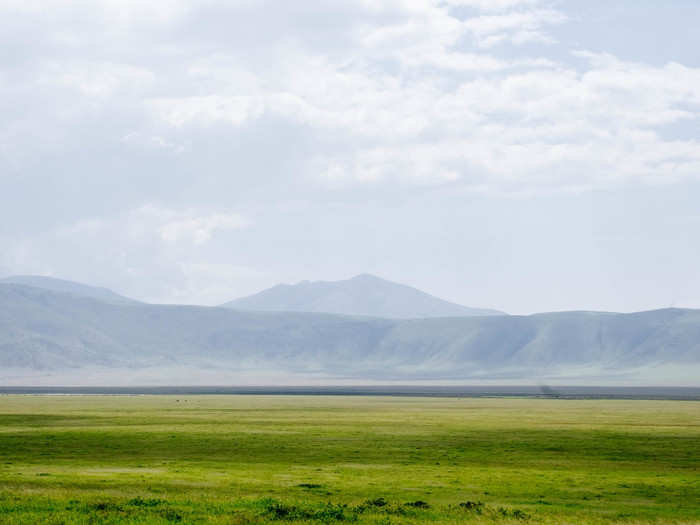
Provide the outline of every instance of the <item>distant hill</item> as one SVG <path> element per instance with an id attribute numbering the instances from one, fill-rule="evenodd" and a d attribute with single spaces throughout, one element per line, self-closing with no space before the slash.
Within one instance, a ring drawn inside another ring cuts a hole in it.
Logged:
<path id="1" fill-rule="evenodd" d="M 91 286 L 71 281 L 51 277 L 31 275 L 19 275 L 0 279 L 0 284 L 19 284 L 72 295 L 82 297 L 88 297 L 108 302 L 117 304 L 138 303 L 138 301 L 122 296 L 106 288 Z"/>
<path id="2" fill-rule="evenodd" d="M 347 280 L 335 281 L 303 281 L 294 285 L 281 284 L 252 295 L 231 301 L 221 306 L 245 310 L 332 313 L 345 315 L 366 316 L 399 319 L 469 316 L 505 315 L 495 310 L 467 307 L 440 299 L 412 287 L 396 283 L 368 274 L 362 274 Z"/>
<path id="3" fill-rule="evenodd" d="M 239 384 L 274 384 L 275 378 L 288 377 L 297 384 L 312 379 L 316 381 L 468 381 L 479 380 L 528 382 L 561 378 L 588 383 L 632 381 L 654 384 L 678 380 L 677 384 L 696 385 L 700 376 L 700 310 L 669 309 L 629 314 L 586 312 L 570 312 L 521 316 L 484 316 L 399 320 L 312 313 L 257 312 L 211 307 L 114 303 L 22 285 L 0 283 L 0 384 L 32 384 L 38 378 L 51 376 L 53 383 L 83 384 L 102 373 L 102 384 Z"/>

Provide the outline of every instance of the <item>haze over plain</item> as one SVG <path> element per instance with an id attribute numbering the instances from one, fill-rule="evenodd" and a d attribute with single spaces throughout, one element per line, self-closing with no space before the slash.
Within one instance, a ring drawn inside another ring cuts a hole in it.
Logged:
<path id="1" fill-rule="evenodd" d="M 151 385 L 243 384 L 248 385 L 407 383 L 454 384 L 473 383 L 696 386 L 700 371 L 700 310 L 667 309 L 629 314 L 578 311 L 526 316 L 515 316 L 448 303 L 417 290 L 364 274 L 342 282 L 319 282 L 280 286 L 218 307 L 154 305 L 133 301 L 108 290 L 60 280 L 27 276 L 0 280 L 0 382 L 4 385 Z"/>

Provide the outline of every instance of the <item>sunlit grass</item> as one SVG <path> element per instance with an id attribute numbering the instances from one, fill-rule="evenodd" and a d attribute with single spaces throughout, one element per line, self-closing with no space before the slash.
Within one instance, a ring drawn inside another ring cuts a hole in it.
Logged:
<path id="1" fill-rule="evenodd" d="M 55 396 L 1 396 L 0 401 L 0 523 L 135 523 L 200 522 L 223 523 L 326 523 L 333 522 L 386 523 L 539 522 L 562 523 L 699 523 L 700 515 L 700 402 L 656 401 L 602 401 L 290 396 Z"/>

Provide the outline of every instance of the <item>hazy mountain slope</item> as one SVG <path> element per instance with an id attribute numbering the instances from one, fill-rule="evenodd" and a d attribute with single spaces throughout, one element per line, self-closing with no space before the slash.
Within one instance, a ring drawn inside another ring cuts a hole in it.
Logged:
<path id="1" fill-rule="evenodd" d="M 392 322 L 380 319 L 360 320 L 331 315 L 294 313 L 277 314 L 233 311 L 228 309 L 191 306 L 151 305 L 116 305 L 88 298 L 75 297 L 19 285 L 0 285 L 0 366 L 23 366 L 50 368 L 61 364 L 70 367 L 98 364 L 131 364 L 139 366 L 181 362 L 239 362 L 246 361 L 275 362 L 298 361 L 303 367 L 327 354 L 332 359 L 346 355 L 351 358 L 376 347 L 378 338 Z M 62 348 L 65 358 L 63 363 L 56 363 L 55 352 Z"/>
<path id="2" fill-rule="evenodd" d="M 109 339 L 100 328 L 95 329 L 84 321 L 85 314 L 92 308 L 98 308 L 102 305 L 112 306 L 93 299 L 86 299 L 66 294 L 52 292 L 38 288 L 12 284 L 0 284 L 0 367 L 10 367 L 40 369 L 100 364 L 111 365 L 128 362 L 128 360 L 115 360 L 111 356 L 119 356 L 121 352 L 120 344 Z"/>
<path id="3" fill-rule="evenodd" d="M 417 372 L 422 368 L 442 371 L 445 376 L 452 374 L 454 378 L 470 370 L 496 370 L 506 368 L 538 370 L 553 367 L 575 367 L 592 366 L 622 370 L 635 367 L 666 363 L 700 363 L 700 310 L 665 309 L 655 311 L 627 314 L 584 312 L 569 312 L 523 316 L 510 316 L 475 318 L 411 320 L 396 324 L 381 342 L 377 353 L 387 358 L 391 356 Z"/>
<path id="4" fill-rule="evenodd" d="M 395 283 L 367 274 L 363 274 L 347 280 L 329 282 L 325 281 L 303 282 L 293 285 L 281 284 L 253 295 L 228 302 L 221 306 L 232 308 L 261 311 L 294 311 L 334 313 L 338 314 L 403 319 L 462 316 L 500 315 L 504 313 L 493 310 L 472 308 L 442 300 L 409 286 Z"/>
<path id="5" fill-rule="evenodd" d="M 106 288 L 90 286 L 84 284 L 66 280 L 43 276 L 25 275 L 18 275 L 0 279 L 0 284 L 18 284 L 36 287 L 56 292 L 67 293 L 77 296 L 84 297 L 89 297 L 112 303 L 122 304 L 133 303 L 138 303 L 138 301 L 122 296 Z"/>
<path id="6" fill-rule="evenodd" d="M 156 374 L 172 365 L 192 367 L 189 382 L 195 382 L 199 370 L 225 371 L 273 370 L 296 374 L 314 374 L 318 377 L 387 380 L 498 378 L 528 378 L 575 373 L 594 380 L 602 374 L 626 374 L 638 367 L 674 366 L 691 369 L 700 365 L 700 310 L 673 309 L 631 314 L 571 312 L 525 316 L 496 316 L 401 320 L 349 317 L 328 314 L 251 312 L 219 308 L 134 304 L 115 304 L 13 284 L 1 284 L 0 289 L 0 377 L 6 369 L 59 371 L 77 367 L 87 370 L 96 367 L 121 369 L 126 375 L 150 367 Z"/>

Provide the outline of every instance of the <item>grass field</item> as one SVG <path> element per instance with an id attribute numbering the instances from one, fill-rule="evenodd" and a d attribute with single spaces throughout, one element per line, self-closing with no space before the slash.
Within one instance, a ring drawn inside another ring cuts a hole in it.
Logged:
<path id="1" fill-rule="evenodd" d="M 700 402 L 662 401 L 606 401 L 290 396 L 0 396 L 0 523 L 376 523 L 700 523 Z"/>

